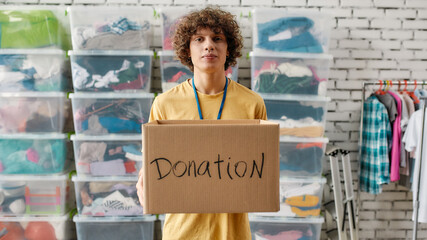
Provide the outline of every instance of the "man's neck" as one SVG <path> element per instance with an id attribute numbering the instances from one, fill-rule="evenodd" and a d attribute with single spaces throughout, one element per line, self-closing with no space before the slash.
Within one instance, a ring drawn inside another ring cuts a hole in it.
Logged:
<path id="1" fill-rule="evenodd" d="M 219 93 L 223 91 L 225 86 L 225 76 L 224 72 L 217 71 L 213 73 L 208 73 L 200 72 L 196 70 L 194 73 L 194 80 L 195 86 L 197 90 L 198 91 L 205 94 L 212 95 Z"/>

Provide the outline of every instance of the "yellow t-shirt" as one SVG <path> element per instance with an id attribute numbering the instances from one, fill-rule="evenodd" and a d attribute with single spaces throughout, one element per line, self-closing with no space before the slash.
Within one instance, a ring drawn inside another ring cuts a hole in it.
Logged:
<path id="1" fill-rule="evenodd" d="M 167 214 L 166 217 L 163 230 L 163 240 L 230 240 L 251 240 L 250 228 L 247 213 L 219 213 L 217 214 Z M 187 80 L 174 88 L 158 96 L 153 103 L 150 115 L 150 121 L 157 120 L 199 120 L 198 110 L 193 88 Z M 223 108 L 221 119 L 262 119 L 266 120 L 266 108 L 263 100 L 259 95 L 245 87 L 233 81 L 229 81 L 226 98 Z M 198 92 L 199 101 L 204 119 L 217 119 L 217 117 L 223 96 L 223 92 L 213 95 L 209 95 Z"/>

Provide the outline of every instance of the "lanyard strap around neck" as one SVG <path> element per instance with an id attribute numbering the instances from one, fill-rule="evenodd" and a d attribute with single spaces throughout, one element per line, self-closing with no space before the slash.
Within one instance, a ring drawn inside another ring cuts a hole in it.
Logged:
<path id="1" fill-rule="evenodd" d="M 222 100 L 219 111 L 217 118 L 218 121 L 221 117 L 224 104 L 226 97 L 228 85 L 228 79 L 229 78 L 225 77 L 226 78 L 226 82 L 225 86 Z M 201 109 L 198 96 L 197 91 L 195 87 L 194 80 L 194 78 L 192 78 L 192 84 L 195 96 L 198 109 L 200 119 L 203 120 L 202 112 Z"/>

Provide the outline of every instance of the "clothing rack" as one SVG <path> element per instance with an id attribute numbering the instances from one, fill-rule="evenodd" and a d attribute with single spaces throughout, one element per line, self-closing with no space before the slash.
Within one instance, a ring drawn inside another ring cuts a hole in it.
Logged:
<path id="1" fill-rule="evenodd" d="M 360 126 L 359 149 L 358 155 L 360 159 L 361 153 L 362 139 L 363 123 L 364 109 L 363 108 L 365 100 L 366 90 L 366 86 L 383 86 L 383 85 L 392 87 L 397 85 L 401 86 L 403 82 L 405 90 L 407 85 L 415 85 L 415 90 L 417 86 L 422 86 L 426 85 L 426 81 L 409 81 L 405 80 L 399 81 L 395 80 L 389 81 L 378 80 L 380 81 L 371 81 L 363 82 L 362 95 L 361 115 Z M 426 110 L 427 97 L 420 97 L 420 101 L 422 99 L 424 103 L 422 107 L 423 111 L 422 126 L 421 143 L 419 151 L 420 151 L 420 165 L 418 177 L 417 181 L 418 183 L 416 192 L 416 196 L 414 206 L 414 215 L 413 236 L 413 240 L 417 239 L 418 216 L 419 200 L 420 181 L 421 175 L 421 168 L 422 160 L 421 162 L 423 152 L 422 149 L 424 137 L 424 125 Z M 357 193 L 357 217 L 359 214 L 360 204 L 360 186 Z M 358 174 L 360 177 L 360 167 L 358 170 Z M 357 219 L 358 224 L 359 219 Z"/>

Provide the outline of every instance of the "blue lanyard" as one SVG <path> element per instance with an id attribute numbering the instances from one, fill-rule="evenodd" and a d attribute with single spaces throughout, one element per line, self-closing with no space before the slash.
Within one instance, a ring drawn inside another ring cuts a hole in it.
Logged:
<path id="1" fill-rule="evenodd" d="M 221 117 L 224 104 L 226 97 L 227 90 L 228 86 L 228 79 L 229 78 L 225 77 L 226 78 L 226 82 L 225 86 L 222 100 L 221 104 L 217 118 L 218 121 Z M 202 112 L 201 109 L 198 96 L 197 91 L 195 87 L 194 80 L 194 78 L 192 78 L 192 84 L 195 95 L 196 100 L 199 114 L 200 119 L 203 120 Z"/>

